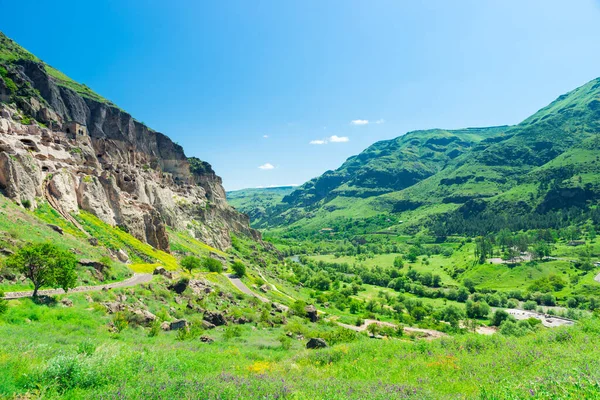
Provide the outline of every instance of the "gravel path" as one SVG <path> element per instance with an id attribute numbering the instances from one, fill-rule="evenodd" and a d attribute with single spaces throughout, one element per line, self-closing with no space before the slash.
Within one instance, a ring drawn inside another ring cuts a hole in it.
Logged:
<path id="1" fill-rule="evenodd" d="M 153 274 L 135 274 L 131 277 L 123 281 L 108 284 L 93 286 L 80 286 L 72 289 L 67 293 L 75 293 L 99 291 L 105 289 L 109 289 L 134 286 L 151 281 Z M 22 291 L 20 292 L 9 292 L 5 293 L 5 299 L 16 299 L 20 298 L 31 297 L 34 291 Z M 56 295 L 65 294 L 64 289 L 47 289 L 45 290 L 39 290 L 38 295 Z"/>
<path id="2" fill-rule="evenodd" d="M 225 274 L 226 276 L 234 286 L 244 293 L 257 298 L 263 302 L 267 303 L 271 301 L 264 297 L 263 297 L 249 289 L 236 275 L 232 274 Z"/>

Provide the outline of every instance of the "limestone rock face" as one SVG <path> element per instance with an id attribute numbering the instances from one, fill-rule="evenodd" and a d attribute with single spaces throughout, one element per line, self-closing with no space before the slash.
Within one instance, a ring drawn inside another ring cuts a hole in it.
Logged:
<path id="1" fill-rule="evenodd" d="M 0 103 L 0 191 L 20 204 L 37 207 L 37 199 L 44 198 L 61 213 L 69 214 L 84 210 L 93 214 L 110 225 L 125 227 L 135 237 L 161 250 L 170 250 L 166 226 L 181 231 L 185 230 L 200 240 L 219 249 L 226 249 L 231 246 L 230 232 L 236 232 L 260 241 L 260 234 L 249 227 L 249 218 L 228 206 L 221 180 L 205 162 L 205 168 L 193 171 L 183 149 L 163 134 L 150 129 L 116 106 L 80 95 L 71 89 L 57 85 L 40 64 L 32 61 L 21 61 L 13 80 L 27 83 L 41 94 L 42 99 L 33 98 L 19 103 L 19 108 Z M 23 124 L 27 113 L 46 126 L 41 125 L 32 120 L 30 125 Z"/>

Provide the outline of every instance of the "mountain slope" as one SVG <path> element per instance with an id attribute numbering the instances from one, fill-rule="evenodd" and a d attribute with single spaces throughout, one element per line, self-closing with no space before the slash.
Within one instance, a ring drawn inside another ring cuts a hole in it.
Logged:
<path id="1" fill-rule="evenodd" d="M 251 188 L 226 192 L 228 203 L 238 210 L 248 215 L 253 222 L 257 222 L 267 215 L 271 208 L 281 202 L 284 197 L 294 191 L 295 186 L 284 186 L 280 187 L 258 188 Z"/>
<path id="2" fill-rule="evenodd" d="M 510 222 L 511 214 L 523 217 L 534 214 L 538 215 L 575 206 L 585 208 L 598 198 L 600 172 L 595 153 L 599 149 L 600 115 L 600 79 L 596 79 L 562 96 L 516 126 L 456 131 L 422 131 L 412 132 L 391 141 L 377 143 L 346 162 L 337 171 L 330 171 L 302 186 L 285 198 L 258 227 L 277 227 L 292 223 L 294 229 L 313 231 L 347 218 L 354 219 L 377 218 L 381 220 L 383 215 L 396 215 L 396 222 L 410 220 L 411 231 L 419 230 L 435 221 L 440 234 L 461 230 L 451 223 L 440 230 L 446 218 L 466 214 L 472 217 L 485 214 L 488 222 L 479 221 L 481 226 L 476 233 L 494 229 Z M 393 228 L 394 218 L 385 217 L 391 223 L 375 226 Z M 501 214 L 503 222 L 497 220 Z"/>
<path id="3" fill-rule="evenodd" d="M 169 250 L 167 227 L 188 232 L 204 242 L 222 249 L 231 246 L 230 232 L 241 233 L 259 239 L 259 234 L 249 228 L 248 217 L 237 212 L 228 205 L 221 180 L 207 163 L 194 158 L 188 159 L 182 148 L 163 134 L 152 130 L 88 88 L 75 82 L 37 58 L 0 33 L 0 188 L 4 195 L 27 207 L 37 207 L 44 199 L 66 218 L 80 210 L 88 211 L 110 225 L 119 226 L 133 235 L 159 249 Z"/>

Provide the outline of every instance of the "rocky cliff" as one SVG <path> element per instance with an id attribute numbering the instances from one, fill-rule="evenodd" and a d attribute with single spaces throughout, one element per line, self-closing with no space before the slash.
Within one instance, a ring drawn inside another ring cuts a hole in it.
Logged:
<path id="1" fill-rule="evenodd" d="M 187 158 L 182 148 L 163 134 L 150 129 L 116 106 L 80 85 L 72 85 L 56 76 L 54 70 L 19 47 L 25 53 L 9 61 L 0 59 L 0 174 L 0 188 L 5 195 L 25 206 L 36 207 L 40 201 L 47 201 L 66 217 L 81 210 L 86 210 L 109 224 L 123 227 L 136 237 L 162 250 L 170 249 L 166 225 L 178 230 L 186 230 L 199 239 L 223 250 L 231 245 L 230 231 L 260 240 L 259 232 L 250 229 L 248 217 L 237 212 L 227 204 L 221 180 L 207 163 Z M 0 47 L 9 48 L 16 44 L 0 34 Z"/>

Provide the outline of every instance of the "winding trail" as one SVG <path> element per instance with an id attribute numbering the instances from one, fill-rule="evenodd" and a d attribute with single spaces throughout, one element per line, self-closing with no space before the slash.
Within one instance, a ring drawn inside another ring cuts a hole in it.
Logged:
<path id="1" fill-rule="evenodd" d="M 237 275 L 233 274 L 224 274 L 229 280 L 232 284 L 242 292 L 248 295 L 253 296 L 265 303 L 270 302 L 267 298 L 263 297 L 249 289 L 241 280 Z"/>
<path id="2" fill-rule="evenodd" d="M 78 293 L 100 291 L 104 289 L 109 289 L 127 287 L 139 285 L 151 281 L 153 276 L 152 274 L 139 274 L 135 273 L 132 277 L 122 281 L 107 284 L 92 286 L 81 286 L 71 289 L 68 293 Z M 8 300 L 30 297 L 33 295 L 33 291 L 22 291 L 20 292 L 6 292 L 4 298 Z M 63 289 L 47 289 L 43 290 L 39 290 L 37 294 L 46 296 L 53 295 L 58 295 L 67 293 Z"/>

